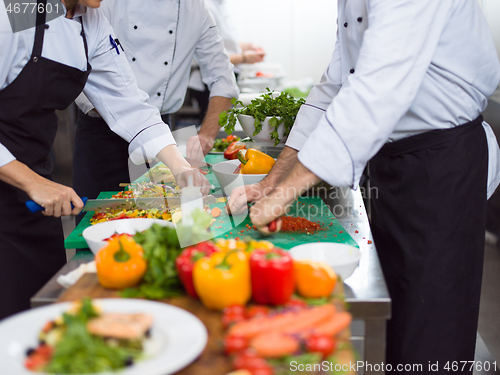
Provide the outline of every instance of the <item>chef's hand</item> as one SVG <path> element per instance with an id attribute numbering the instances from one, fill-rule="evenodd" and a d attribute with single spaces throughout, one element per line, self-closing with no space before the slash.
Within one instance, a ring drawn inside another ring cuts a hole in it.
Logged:
<path id="1" fill-rule="evenodd" d="M 276 190 L 269 195 L 256 202 L 250 209 L 250 217 L 252 222 L 260 233 L 267 236 L 277 232 L 281 229 L 281 221 L 280 217 L 285 215 L 291 204 L 295 199 L 295 197 L 288 197 L 286 193 L 278 195 Z M 271 224 L 275 219 L 276 220 L 277 228 L 270 228 Z"/>
<path id="2" fill-rule="evenodd" d="M 59 184 L 39 176 L 26 192 L 32 200 L 44 208 L 43 215 L 58 217 L 72 215 L 76 215 L 80 213 L 84 206 L 83 202 L 72 188 Z M 70 208 L 73 203 L 74 209 Z"/>
<path id="3" fill-rule="evenodd" d="M 187 167 L 179 167 L 174 170 L 173 173 L 177 183 L 181 188 L 188 186 L 190 178 L 192 179 L 193 185 L 199 187 L 203 195 L 208 195 L 210 192 L 210 184 L 206 177 L 201 173 L 199 169 L 195 168 Z"/>
<path id="4" fill-rule="evenodd" d="M 205 155 L 213 148 L 214 142 L 214 138 L 206 135 L 200 132 L 199 136 L 195 136 L 188 139 L 187 144 L 187 159 L 193 159 L 199 161 L 203 161 Z"/>
<path id="5" fill-rule="evenodd" d="M 264 61 L 265 53 L 263 50 L 247 50 L 243 52 L 243 62 L 248 64 L 252 64 Z"/>
<path id="6" fill-rule="evenodd" d="M 253 202 L 257 201 L 265 196 L 271 192 L 273 188 L 264 184 L 260 182 L 255 184 L 240 186 L 232 190 L 229 200 L 228 205 L 229 211 L 233 214 L 240 214 L 244 213 L 247 209 L 247 203 Z"/>

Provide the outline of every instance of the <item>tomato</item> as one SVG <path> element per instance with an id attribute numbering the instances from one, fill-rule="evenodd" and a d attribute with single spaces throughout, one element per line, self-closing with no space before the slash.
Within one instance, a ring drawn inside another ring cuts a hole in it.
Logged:
<path id="1" fill-rule="evenodd" d="M 25 359 L 25 366 L 27 369 L 35 371 L 40 370 L 49 363 L 52 355 L 53 349 L 50 345 L 42 344 L 32 353 Z"/>
<path id="2" fill-rule="evenodd" d="M 274 371 L 272 367 L 271 366 L 266 364 L 265 366 L 260 367 L 252 368 L 248 370 L 252 375 L 274 375 Z"/>
<path id="3" fill-rule="evenodd" d="M 304 301 L 299 299 L 292 299 L 284 305 L 286 306 L 284 307 L 300 307 L 300 308 L 308 306 L 306 305 L 308 304 Z"/>
<path id="4" fill-rule="evenodd" d="M 255 352 L 250 350 L 245 350 L 247 351 L 242 352 L 235 357 L 233 361 L 233 365 L 236 370 L 240 370 L 245 369 L 253 373 L 253 370 L 270 368 L 270 367 L 266 360 L 258 356 Z"/>
<path id="5" fill-rule="evenodd" d="M 224 351 L 227 355 L 239 353 L 248 348 L 248 341 L 245 337 L 238 335 L 231 335 L 224 338 Z"/>
<path id="6" fill-rule="evenodd" d="M 317 334 L 313 334 L 306 340 L 305 344 L 307 352 L 312 352 L 321 353 L 324 358 L 333 353 L 336 347 L 336 341 L 329 336 L 325 335 Z"/>
<path id="7" fill-rule="evenodd" d="M 51 358 L 53 352 L 53 348 L 51 346 L 44 344 L 42 344 L 37 348 L 35 352 L 40 355 L 45 357 L 49 359 Z"/>
<path id="8" fill-rule="evenodd" d="M 226 329 L 231 325 L 235 323 L 240 322 L 246 320 L 244 315 L 242 314 L 224 314 L 221 320 L 223 328 Z"/>
<path id="9" fill-rule="evenodd" d="M 227 141 L 230 142 L 237 141 L 238 139 L 238 137 L 233 135 L 228 135 L 226 138 Z"/>
<path id="10" fill-rule="evenodd" d="M 265 316 L 269 314 L 270 308 L 266 306 L 260 305 L 255 305 L 247 308 L 246 315 L 247 318 L 250 319 L 257 316 Z"/>
<path id="11" fill-rule="evenodd" d="M 223 314 L 226 315 L 232 314 L 233 315 L 244 315 L 245 313 L 245 307 L 240 305 L 232 305 L 223 309 Z"/>
<path id="12" fill-rule="evenodd" d="M 94 219 L 97 220 L 103 219 L 106 218 L 106 214 L 105 214 L 101 212 L 98 213 L 97 212 L 94 216 Z"/>

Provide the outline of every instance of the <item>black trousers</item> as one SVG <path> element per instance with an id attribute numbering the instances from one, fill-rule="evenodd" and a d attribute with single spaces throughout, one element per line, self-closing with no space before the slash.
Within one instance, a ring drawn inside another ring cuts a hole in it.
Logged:
<path id="1" fill-rule="evenodd" d="M 421 370 L 406 371 L 406 373 L 422 373 L 445 374 L 455 373 L 472 374 L 467 365 L 463 372 L 461 363 L 458 371 L 446 371 L 445 366 L 452 366 L 452 361 L 473 361 L 474 357 L 483 263 L 486 212 L 488 153 L 486 138 L 480 118 L 471 123 L 450 129 L 432 131 L 386 145 L 370 162 L 370 179 L 376 195 L 372 200 L 372 231 L 383 271 L 392 301 L 392 317 L 387 326 L 387 362 L 395 369 L 397 365 L 423 365 Z M 439 372 L 429 371 L 429 365 L 438 363 Z"/>

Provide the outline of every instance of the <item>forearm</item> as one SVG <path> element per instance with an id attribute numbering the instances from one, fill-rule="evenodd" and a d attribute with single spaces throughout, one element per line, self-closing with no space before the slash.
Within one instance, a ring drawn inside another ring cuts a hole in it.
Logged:
<path id="1" fill-rule="evenodd" d="M 290 172 L 282 180 L 276 188 L 275 191 L 278 195 L 282 192 L 282 196 L 290 203 L 294 202 L 299 196 L 312 187 L 321 182 L 321 179 L 308 169 L 301 162 L 297 160 Z"/>
<path id="2" fill-rule="evenodd" d="M 17 160 L 15 160 L 1 167 L 0 168 L 0 180 L 9 184 L 24 191 L 27 191 L 27 188 L 33 184 L 40 176 L 38 175 L 27 166 Z"/>
<path id="3" fill-rule="evenodd" d="M 164 164 L 172 171 L 174 175 L 182 172 L 186 168 L 191 168 L 190 164 L 187 162 L 178 149 L 176 145 L 170 145 L 165 147 L 157 154 L 157 158 Z"/>
<path id="4" fill-rule="evenodd" d="M 267 187 L 275 188 L 278 184 L 284 181 L 289 171 L 291 171 L 294 166 L 298 160 L 297 157 L 298 151 L 290 147 L 286 146 L 285 147 L 269 174 L 260 182 Z"/>
<path id="5" fill-rule="evenodd" d="M 219 123 L 219 114 L 231 108 L 231 98 L 228 98 L 219 96 L 215 96 L 210 98 L 208 108 L 199 133 L 202 136 L 208 137 L 212 139 L 215 139 L 221 129 Z"/>

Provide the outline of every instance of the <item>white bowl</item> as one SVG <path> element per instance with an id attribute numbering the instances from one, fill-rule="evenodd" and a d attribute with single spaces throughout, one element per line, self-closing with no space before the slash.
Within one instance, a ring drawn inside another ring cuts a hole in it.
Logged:
<path id="1" fill-rule="evenodd" d="M 354 271 L 358 265 L 361 255 L 359 248 L 346 244 L 322 242 L 320 243 L 310 243 L 297 246 L 290 249 L 290 254 L 294 260 L 309 260 L 323 262 L 329 264 L 340 277 L 344 280 L 348 278 Z"/>
<path id="2" fill-rule="evenodd" d="M 239 186 L 248 185 L 256 183 L 261 181 L 267 174 L 235 174 L 234 172 L 239 165 L 241 164 L 239 160 L 231 160 L 222 162 L 213 165 L 212 169 L 221 187 L 225 190 L 226 195 L 230 195 L 233 189 Z"/>
<path id="3" fill-rule="evenodd" d="M 131 219 L 124 219 L 98 223 L 87 228 L 82 233 L 82 234 L 88 245 L 91 251 L 95 254 L 108 243 L 104 240 L 116 233 L 125 233 L 133 235 L 139 232 L 141 232 L 149 228 L 155 223 L 166 227 L 168 226 L 175 227 L 174 223 L 163 220 L 146 218 L 135 218 Z"/>
<path id="4" fill-rule="evenodd" d="M 238 120 L 243 130 L 248 137 L 252 138 L 253 141 L 260 144 L 268 146 L 274 146 L 275 141 L 271 138 L 270 133 L 274 131 L 274 128 L 269 125 L 269 120 L 273 117 L 266 117 L 265 121 L 262 124 L 262 129 L 257 135 L 253 135 L 255 128 L 254 124 L 255 122 L 255 118 L 251 116 L 245 115 L 238 115 Z M 284 126 L 284 122 L 278 126 L 278 134 L 280 139 L 280 143 L 285 143 L 286 139 L 284 136 L 285 129 Z"/>

